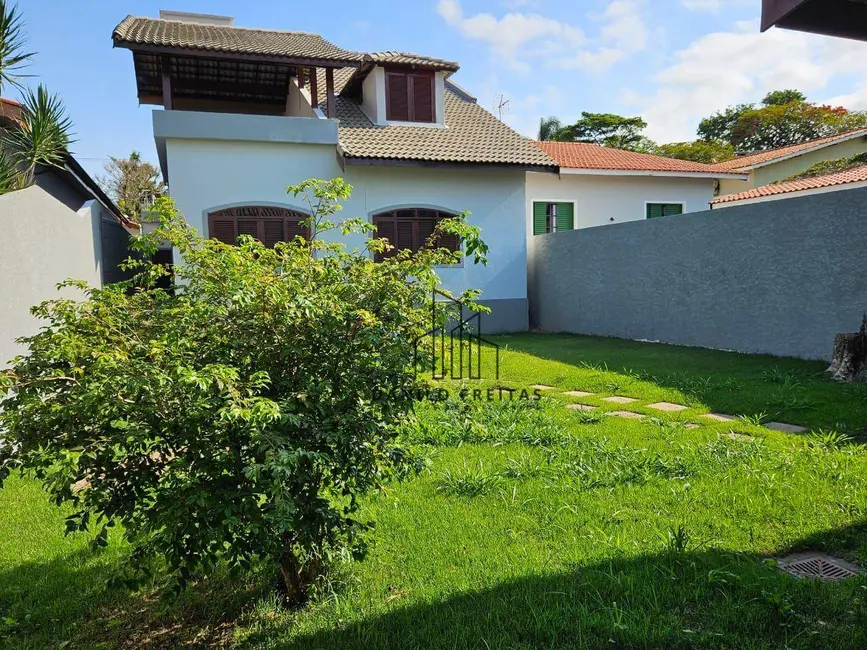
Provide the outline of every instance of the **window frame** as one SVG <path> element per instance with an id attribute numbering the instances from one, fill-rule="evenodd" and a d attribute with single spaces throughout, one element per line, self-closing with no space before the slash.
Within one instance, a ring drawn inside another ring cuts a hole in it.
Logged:
<path id="1" fill-rule="evenodd" d="M 420 211 L 428 211 L 436 213 L 437 217 L 434 226 L 443 219 L 457 217 L 459 213 L 442 208 L 413 205 L 388 208 L 369 213 L 370 223 L 377 228 L 372 236 L 376 238 L 386 238 L 395 247 L 387 256 L 392 257 L 406 248 L 397 248 L 397 223 L 401 218 L 414 224 L 413 231 L 413 245 L 417 244 L 418 248 L 408 248 L 414 253 L 418 252 L 422 244 L 419 233 L 418 222 L 427 218 L 418 216 Z M 395 226 L 395 241 L 379 232 L 377 223 L 378 219 L 393 219 Z M 454 248 L 447 246 L 440 246 L 455 252 L 462 250 L 462 241 L 455 236 Z M 412 211 L 416 214 L 413 218 L 399 217 L 398 212 Z M 386 256 L 381 254 L 373 255 L 374 261 L 382 261 Z"/>
<path id="2" fill-rule="evenodd" d="M 535 236 L 539 236 L 543 234 L 550 234 L 558 232 L 569 232 L 567 231 L 557 230 L 556 226 L 557 216 L 556 208 L 557 204 L 570 204 L 572 207 L 572 218 L 573 228 L 569 230 L 576 230 L 575 226 L 577 222 L 577 200 L 547 199 L 537 199 L 533 198 L 530 203 L 530 211 L 531 233 Z M 547 212 L 546 219 L 547 229 L 545 233 L 535 234 L 535 206 L 540 203 L 555 207 L 554 213 Z"/>
<path id="3" fill-rule="evenodd" d="M 241 204 L 212 209 L 205 211 L 208 239 L 215 239 L 228 243 L 215 235 L 215 220 L 234 221 L 234 233 L 235 241 L 229 245 L 237 245 L 237 239 L 240 235 L 238 221 L 255 221 L 257 230 L 256 239 L 265 244 L 265 221 L 281 221 L 283 225 L 283 238 L 275 241 L 289 242 L 298 234 L 309 241 L 311 237 L 311 228 L 310 224 L 301 227 L 300 222 L 311 219 L 310 215 L 294 207 L 263 204 Z M 290 234 L 287 228 L 287 222 L 294 225 L 300 233 Z"/>
<path id="4" fill-rule="evenodd" d="M 394 66 L 384 67 L 385 97 L 385 113 L 387 122 L 419 124 L 437 124 L 437 88 L 435 71 L 431 70 Z M 397 119 L 392 112 L 392 93 L 390 79 L 390 75 L 399 75 L 406 78 L 407 90 L 407 120 Z M 422 120 L 416 119 L 415 102 L 416 97 L 415 90 L 416 78 L 424 78 L 429 81 L 431 102 L 430 109 L 431 120 Z"/>
<path id="5" fill-rule="evenodd" d="M 648 220 L 654 218 L 661 218 L 667 216 L 678 216 L 686 214 L 686 202 L 682 200 L 653 200 L 649 201 L 645 201 L 644 208 L 644 220 Z M 649 210 L 651 205 L 660 205 L 664 206 L 673 205 L 681 205 L 681 210 L 680 215 L 667 215 L 663 214 L 662 217 L 649 217 Z"/>

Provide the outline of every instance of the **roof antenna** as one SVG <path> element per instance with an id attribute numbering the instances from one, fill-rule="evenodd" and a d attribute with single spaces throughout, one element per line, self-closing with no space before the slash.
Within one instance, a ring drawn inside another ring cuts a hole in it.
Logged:
<path id="1" fill-rule="evenodd" d="M 502 122 L 503 115 L 509 114 L 510 110 L 510 106 L 511 100 L 506 98 L 504 94 L 500 93 L 498 100 L 496 98 L 494 104 L 494 110 L 498 113 L 498 117 Z"/>

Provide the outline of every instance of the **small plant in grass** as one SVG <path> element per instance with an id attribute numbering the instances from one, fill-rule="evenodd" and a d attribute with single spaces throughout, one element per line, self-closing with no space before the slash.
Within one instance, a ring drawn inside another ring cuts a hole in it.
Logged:
<path id="1" fill-rule="evenodd" d="M 826 450 L 838 450 L 846 446 L 851 445 L 854 441 L 852 437 L 834 430 L 819 429 L 819 430 L 810 434 L 807 443 L 810 448 Z"/>
<path id="2" fill-rule="evenodd" d="M 289 601 L 300 602 L 331 560 L 363 552 L 366 523 L 357 517 L 359 496 L 378 487 L 404 465 L 422 467 L 424 459 L 400 450 L 398 426 L 413 406 L 415 392 L 414 341 L 429 327 L 429 295 L 438 284 L 435 267 L 456 262 L 463 256 L 434 246 L 444 232 L 461 237 L 466 251 L 483 263 L 485 246 L 463 217 L 441 222 L 428 245 L 415 255 L 405 250 L 374 263 L 372 254 L 391 251 L 386 239 L 368 239 L 367 251 L 347 252 L 341 244 L 299 238 L 268 248 L 247 236 L 236 246 L 201 238 L 177 212 L 170 200 L 162 197 L 155 206 L 160 228 L 133 244 L 146 260 L 162 240 L 172 243 L 184 263 L 174 266 L 178 280 L 171 295 L 156 285 L 167 273 L 161 265 L 132 260 L 127 265 L 139 274 L 132 282 L 98 289 L 71 282 L 85 292 L 86 300 L 53 299 L 33 310 L 46 324 L 38 334 L 22 340 L 30 351 L 0 377 L 0 394 L 7 394 L 0 409 L 0 481 L 16 467 L 41 479 L 54 501 L 71 505 L 67 531 L 95 530 L 97 544 L 106 545 L 108 529 L 119 522 L 133 551 L 128 566 L 143 570 L 158 557 L 181 587 L 200 569 L 210 571 L 220 560 L 233 569 L 269 562 L 282 579 Z M 311 231 L 369 232 L 373 226 L 361 220 L 330 221 L 352 189 L 341 180 L 304 182 L 288 191 L 309 201 Z"/>
<path id="3" fill-rule="evenodd" d="M 502 477 L 519 480 L 524 480 L 536 477 L 542 474 L 545 468 L 544 463 L 533 458 L 530 454 L 523 453 L 516 458 L 509 458 L 506 469 L 501 472 Z"/>
<path id="4" fill-rule="evenodd" d="M 762 376 L 763 381 L 770 383 L 779 384 L 789 387 L 795 387 L 801 385 L 801 374 L 791 370 L 785 371 L 776 366 L 768 370 L 763 371 Z"/>
<path id="5" fill-rule="evenodd" d="M 437 491 L 456 496 L 467 497 L 474 497 L 486 495 L 501 485 L 503 479 L 497 474 L 488 474 L 480 462 L 475 468 L 465 467 L 458 471 L 446 470 L 442 473 L 437 482 Z"/>
<path id="6" fill-rule="evenodd" d="M 667 530 L 666 539 L 666 546 L 669 553 L 676 555 L 683 555 L 693 547 L 693 539 L 691 534 L 682 524 L 677 527 L 671 527 Z"/>
<path id="7" fill-rule="evenodd" d="M 738 416 L 742 421 L 748 424 L 755 426 L 762 426 L 770 420 L 770 415 L 766 412 L 763 411 L 756 414 L 748 415 L 745 414 Z"/>

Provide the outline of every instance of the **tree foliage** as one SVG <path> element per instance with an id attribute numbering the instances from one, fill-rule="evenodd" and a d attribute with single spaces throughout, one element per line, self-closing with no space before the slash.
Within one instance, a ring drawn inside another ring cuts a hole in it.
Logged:
<path id="1" fill-rule="evenodd" d="M 156 199 L 164 194 L 166 189 L 159 171 L 154 165 L 142 160 L 140 155 L 137 151 L 133 151 L 128 158 L 120 158 L 110 157 L 110 162 L 104 166 L 105 175 L 96 179 L 104 190 L 115 202 L 124 214 L 136 221 L 140 219 L 144 208 L 149 207 Z"/>
<path id="2" fill-rule="evenodd" d="M 752 103 L 729 107 L 702 120 L 698 128 L 698 135 L 701 140 L 726 142 L 733 146 L 738 154 L 745 154 L 798 144 L 814 139 L 838 134 L 867 125 L 867 113 L 850 111 L 843 107 L 821 106 L 806 101 L 806 96 L 798 90 L 787 89 L 769 92 L 758 107 Z"/>
<path id="3" fill-rule="evenodd" d="M 608 147 L 631 150 L 637 148 L 647 148 L 647 139 L 641 134 L 648 124 L 640 117 L 626 117 L 614 114 L 582 112 L 582 117 L 573 124 L 562 128 L 554 135 L 553 139 L 559 141 L 579 142 L 592 143 Z"/>
<path id="4" fill-rule="evenodd" d="M 658 146 L 655 152 L 662 156 L 707 164 L 714 164 L 729 160 L 735 157 L 735 151 L 733 146 L 726 142 L 697 140 L 693 142 L 672 143 Z"/>
<path id="5" fill-rule="evenodd" d="M 86 300 L 53 299 L 33 309 L 46 323 L 40 333 L 22 340 L 30 349 L 1 378 L 7 396 L 0 410 L 0 479 L 15 467 L 40 478 L 56 503 L 71 503 L 68 531 L 96 531 L 96 543 L 105 544 L 108 528 L 119 523 L 133 550 L 129 565 L 143 571 L 157 557 L 181 586 L 197 571 L 221 561 L 235 569 L 266 561 L 281 573 L 289 599 L 297 602 L 331 559 L 362 552 L 366 523 L 358 517 L 358 498 L 404 466 L 408 457 L 396 437 L 397 426 L 412 407 L 416 381 L 413 366 L 415 340 L 429 327 L 431 290 L 438 286 L 436 266 L 458 262 L 465 254 L 484 264 L 486 247 L 464 216 L 440 222 L 430 244 L 444 231 L 462 238 L 466 254 L 430 246 L 415 255 L 404 250 L 375 264 L 371 254 L 389 248 L 386 239 L 368 239 L 367 250 L 347 252 L 342 244 L 300 238 L 268 248 L 244 235 L 238 247 L 203 239 L 183 221 L 168 197 L 157 200 L 160 228 L 133 244 L 140 255 L 128 263 L 140 273 L 134 281 L 97 289 L 73 282 L 85 292 Z M 288 190 L 310 203 L 312 231 L 369 232 L 374 226 L 357 218 L 334 224 L 331 219 L 351 190 L 340 178 L 332 181 L 307 181 Z M 180 256 L 174 293 L 155 288 L 165 269 L 146 260 L 162 239 L 172 243 Z"/>
<path id="6" fill-rule="evenodd" d="M 537 137 L 537 141 L 549 141 L 554 140 L 558 132 L 562 130 L 563 126 L 561 121 L 555 117 L 540 118 L 540 124 Z"/>

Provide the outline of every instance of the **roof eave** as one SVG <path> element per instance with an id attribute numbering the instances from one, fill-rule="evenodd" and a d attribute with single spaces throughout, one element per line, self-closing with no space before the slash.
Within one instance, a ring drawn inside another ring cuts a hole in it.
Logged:
<path id="1" fill-rule="evenodd" d="M 143 53 L 182 56 L 231 59 L 253 62 L 268 63 L 284 65 L 297 65 L 340 68 L 357 68 L 361 65 L 360 61 L 353 59 L 344 59 L 309 57 L 268 55 L 207 49 L 145 44 L 141 43 L 122 40 L 114 36 L 113 41 L 113 47 Z"/>
<path id="2" fill-rule="evenodd" d="M 704 171 L 700 172 L 678 171 L 644 170 L 602 169 L 592 168 L 583 168 L 561 167 L 560 173 L 566 175 L 589 175 L 612 176 L 631 176 L 654 177 L 683 178 L 710 179 L 717 179 L 721 178 L 745 181 L 749 179 L 749 174 L 733 172 L 726 172 Z"/>
<path id="3" fill-rule="evenodd" d="M 346 165 L 359 166 L 391 166 L 414 167 L 457 168 L 493 169 L 500 170 L 504 169 L 553 173 L 557 173 L 560 169 L 555 165 L 551 165 L 531 163 L 492 161 L 469 161 L 398 158 L 370 157 L 344 154 Z"/>

